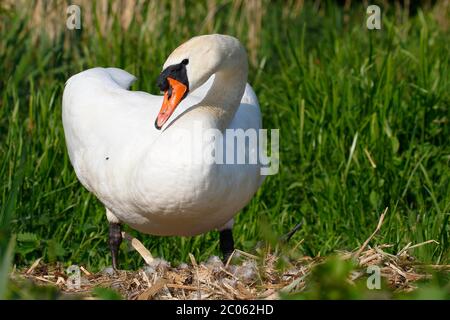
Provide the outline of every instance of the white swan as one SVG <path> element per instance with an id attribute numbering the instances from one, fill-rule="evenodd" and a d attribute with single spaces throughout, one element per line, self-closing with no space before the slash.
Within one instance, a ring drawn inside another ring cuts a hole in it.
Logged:
<path id="1" fill-rule="evenodd" d="M 225 257 L 234 249 L 231 231 L 234 215 L 248 203 L 263 181 L 259 164 L 221 164 L 206 162 L 199 151 L 191 146 L 200 140 L 202 147 L 211 142 L 202 140 L 206 130 L 217 129 L 224 133 L 226 129 L 261 129 L 261 116 L 257 99 L 252 89 L 247 83 L 248 66 L 246 51 L 235 37 L 214 34 L 195 37 L 180 46 L 168 57 L 158 81 L 159 86 L 166 93 L 164 97 L 128 90 L 135 77 L 123 70 L 114 68 L 93 68 L 75 75 L 67 81 L 63 96 L 63 125 L 70 160 L 81 183 L 105 205 L 110 228 L 110 243 L 113 259 L 113 266 L 117 268 L 117 250 L 121 240 L 119 223 L 124 223 L 141 232 L 154 235 L 166 235 L 190 236 L 216 229 L 221 230 L 220 244 Z M 188 139 L 180 132 L 188 133 L 192 140 Z M 224 153 L 231 152 L 227 144 Z"/>

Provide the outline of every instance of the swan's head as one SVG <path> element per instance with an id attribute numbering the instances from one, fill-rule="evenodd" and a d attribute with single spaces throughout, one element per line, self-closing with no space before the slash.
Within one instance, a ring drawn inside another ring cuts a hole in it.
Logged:
<path id="1" fill-rule="evenodd" d="M 229 36 L 215 34 L 209 35 L 197 36 L 184 43 L 172 52 L 164 64 L 163 69 L 157 81 L 160 90 L 164 92 L 164 98 L 162 106 L 155 123 L 155 128 L 160 129 L 165 124 L 179 104 L 187 95 L 190 91 L 194 91 L 209 79 L 211 75 L 215 73 L 220 69 L 232 67 L 236 59 L 235 52 L 244 53 L 244 58 L 246 59 L 245 51 L 237 38 Z"/>
<path id="2" fill-rule="evenodd" d="M 189 91 L 189 82 L 186 67 L 189 63 L 189 59 L 183 59 L 180 63 L 174 64 L 164 69 L 158 78 L 157 84 L 164 93 L 163 103 L 159 113 L 155 121 L 155 127 L 159 130 L 169 118 L 179 104 L 187 95 Z"/>

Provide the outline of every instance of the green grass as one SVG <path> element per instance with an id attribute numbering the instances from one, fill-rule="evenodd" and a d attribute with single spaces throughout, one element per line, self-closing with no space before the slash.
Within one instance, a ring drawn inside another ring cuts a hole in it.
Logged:
<path id="1" fill-rule="evenodd" d="M 252 65 L 249 79 L 259 98 L 265 128 L 280 128 L 281 172 L 268 178 L 252 201 L 237 217 L 234 232 L 237 247 L 249 251 L 262 239 L 266 222 L 274 234 L 282 235 L 301 220 L 305 223 L 291 241 L 305 240 L 298 248 L 305 255 L 327 255 L 338 249 L 355 249 L 375 230 L 381 212 L 389 206 L 385 224 L 372 243 L 392 243 L 394 252 L 410 242 L 416 243 L 431 239 L 438 241 L 440 245 L 426 245 L 412 251 L 423 262 L 448 263 L 450 202 L 449 53 L 450 33 L 442 30 L 431 11 L 421 11 L 402 23 L 396 22 L 394 11 L 383 11 L 382 30 L 370 31 L 365 28 L 365 7 L 353 6 L 346 23 L 341 8 L 331 4 L 318 11 L 308 4 L 298 17 L 283 17 L 281 4 L 271 4 L 267 7 L 259 35 L 260 45 L 256 52 L 257 62 Z M 29 266 L 34 259 L 43 256 L 46 262 L 59 261 L 84 265 L 94 272 L 110 264 L 107 236 L 108 225 L 102 205 L 78 183 L 66 153 L 61 116 L 61 99 L 65 81 L 74 73 L 96 66 L 122 67 L 140 78 L 132 89 L 157 93 L 156 78 L 167 55 L 178 45 L 192 36 L 209 31 L 203 22 L 208 10 L 199 4 L 194 4 L 172 24 L 170 4 L 154 30 L 146 32 L 144 22 L 132 21 L 128 31 L 123 31 L 117 18 L 108 34 L 102 34 L 99 21 L 75 31 L 64 30 L 53 38 L 38 27 L 30 28 L 31 12 L 20 9 L 1 12 L 4 28 L 0 28 L 0 204 L 0 257 L 5 253 L 12 235 L 16 235 L 14 262 L 17 266 Z M 128 230 L 139 238 L 154 254 L 175 263 L 186 260 L 191 251 L 199 261 L 218 252 L 218 234 L 214 232 L 191 238 L 147 236 Z M 236 23 L 230 3 L 224 1 L 216 15 L 212 31 L 238 36 L 245 45 L 249 45 L 248 22 Z M 120 254 L 121 268 L 138 268 L 143 262 L 137 253 L 128 251 L 124 243 Z M 374 169 L 369 158 L 377 165 Z"/>

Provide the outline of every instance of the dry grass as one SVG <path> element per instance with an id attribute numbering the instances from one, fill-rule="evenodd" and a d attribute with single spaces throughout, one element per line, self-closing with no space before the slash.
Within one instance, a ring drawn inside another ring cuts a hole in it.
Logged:
<path id="1" fill-rule="evenodd" d="M 136 239 L 126 234 L 125 239 L 141 254 L 147 265 L 138 271 L 114 271 L 109 267 L 101 272 L 93 274 L 80 265 L 81 283 L 79 288 L 71 288 L 70 281 L 61 264 L 50 266 L 44 264 L 39 258 L 30 268 L 11 274 L 14 279 L 24 278 L 29 279 L 38 284 L 52 284 L 66 294 L 88 299 L 92 298 L 92 290 L 97 287 L 111 288 L 119 292 L 124 298 L 132 300 L 146 300 L 227 299 L 231 300 L 254 299 L 280 299 L 280 293 L 298 293 L 304 291 L 308 283 L 309 276 L 314 267 L 326 261 L 323 257 L 312 258 L 305 256 L 295 259 L 288 259 L 286 255 L 267 248 L 264 255 L 256 256 L 236 249 L 225 264 L 218 257 L 212 256 L 208 261 L 199 263 L 190 254 L 190 264 L 185 263 L 173 268 L 167 261 L 152 257 L 148 250 Z M 368 266 L 379 266 L 381 273 L 381 277 L 385 279 L 391 290 L 409 292 L 417 288 L 415 282 L 432 277 L 428 270 L 435 269 L 450 271 L 450 265 L 424 265 L 417 262 L 409 253 L 411 249 L 437 242 L 432 240 L 414 245 L 410 243 L 394 255 L 384 250 L 394 246 L 387 244 L 371 247 L 367 244 L 381 228 L 387 209 L 382 214 L 375 230 L 360 248 L 352 252 L 341 251 L 336 254 L 342 260 L 352 259 L 357 266 L 346 281 L 355 286 L 355 281 L 365 276 Z M 281 258 L 286 266 L 281 270 L 277 266 Z"/>
<path id="2" fill-rule="evenodd" d="M 313 268 L 317 265 L 323 263 L 324 258 L 303 257 L 294 261 L 288 261 L 288 267 L 283 271 L 279 271 L 276 266 L 280 256 L 270 253 L 266 255 L 262 261 L 237 251 L 236 255 L 240 256 L 241 260 L 240 264 L 230 264 L 226 266 L 216 257 L 211 257 L 208 262 L 198 263 L 194 260 L 189 264 L 172 267 L 164 260 L 155 259 L 152 264 L 137 271 L 123 271 L 113 272 L 108 268 L 99 273 L 93 274 L 81 267 L 81 286 L 77 289 L 70 288 L 67 275 L 60 264 L 49 266 L 39 261 L 29 269 L 14 273 L 12 277 L 16 279 L 23 278 L 29 279 L 38 284 L 52 284 L 68 295 L 74 295 L 86 299 L 92 297 L 91 293 L 93 289 L 100 286 L 114 289 L 120 293 L 124 298 L 134 300 L 146 300 L 150 299 L 163 300 L 212 299 L 279 299 L 279 292 L 288 293 L 296 293 L 304 290 L 308 282 L 308 276 Z M 351 275 L 348 281 L 353 284 L 358 279 L 366 275 L 366 267 L 374 265 L 379 266 L 381 270 L 381 275 L 393 290 L 409 292 L 417 288 L 414 282 L 432 277 L 425 270 L 430 268 L 450 271 L 450 265 L 426 266 L 416 262 L 414 258 L 408 252 L 413 246 L 406 248 L 394 256 L 383 250 L 392 246 L 387 244 L 369 248 L 361 253 L 357 259 L 358 267 Z M 350 252 L 340 252 L 338 256 L 344 259 L 350 259 L 354 254 Z"/>
<path id="3" fill-rule="evenodd" d="M 187 15 L 189 10 L 193 8 L 192 4 L 187 4 L 185 0 L 163 1 L 151 1 L 147 6 L 144 1 L 132 0 L 125 1 L 121 0 L 112 1 L 106 0 L 98 0 L 93 2 L 88 0 L 79 0 L 74 3 L 82 7 L 82 28 L 94 32 L 96 23 L 98 24 L 100 33 L 105 36 L 113 32 L 114 21 L 118 21 L 123 32 L 127 32 L 133 21 L 140 26 L 142 34 L 152 33 L 162 28 L 161 22 L 165 19 L 170 19 L 170 30 L 189 34 L 189 28 L 185 27 L 181 31 L 177 23 Z M 211 33 L 215 32 L 216 15 L 223 7 L 230 6 L 232 11 L 228 24 L 236 27 L 236 36 L 245 40 L 251 64 L 256 67 L 258 63 L 258 54 L 261 44 L 261 33 L 266 13 L 273 4 L 269 1 L 253 0 L 233 0 L 220 2 L 214 1 L 209 1 L 202 7 L 203 21 L 202 26 L 203 33 Z M 30 21 L 29 28 L 45 33 L 52 39 L 65 32 L 67 15 L 65 11 L 68 5 L 65 0 L 36 0 L 31 6 L 27 0 L 5 0 L 0 5 L 6 11 L 19 11 L 25 14 L 31 10 L 33 17 Z M 389 9 L 393 5 L 398 23 L 405 23 L 409 15 L 410 1 L 406 0 L 392 3 L 388 1 L 383 1 L 383 8 Z M 448 30 L 448 24 L 449 0 L 439 1 L 434 7 L 433 14 L 436 20 L 443 30 Z M 283 15 L 285 19 L 294 19 L 298 17 L 304 6 L 304 0 L 292 0 L 284 2 Z M 326 6 L 322 1 L 314 0 L 314 7 Z M 344 10 L 349 10 L 352 0 L 347 0 L 344 5 Z M 39 33 L 35 33 L 36 41 Z M 431 7 L 430 3 L 424 7 Z"/>

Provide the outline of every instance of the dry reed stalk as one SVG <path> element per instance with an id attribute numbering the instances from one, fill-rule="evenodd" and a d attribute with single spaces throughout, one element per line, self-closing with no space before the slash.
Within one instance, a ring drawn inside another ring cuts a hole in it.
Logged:
<path id="1" fill-rule="evenodd" d="M 40 261 L 41 261 L 42 257 L 40 258 L 38 258 L 31 266 L 26 272 L 26 274 L 32 274 L 32 273 L 37 266 L 38 266 Z"/>
<path id="2" fill-rule="evenodd" d="M 149 250 L 137 239 L 122 231 L 122 235 L 123 239 L 127 240 L 131 245 L 141 256 L 147 264 L 151 264 L 152 263 L 154 259 Z"/>
<path id="3" fill-rule="evenodd" d="M 186 13 L 186 5 L 184 0 L 172 0 L 170 3 L 170 30 L 172 31 L 179 30 L 180 28 L 178 21 L 184 17 Z"/>
<path id="4" fill-rule="evenodd" d="M 217 8 L 217 4 L 216 0 L 211 0 L 207 2 L 207 8 L 208 12 L 206 16 L 204 21 L 204 25 L 208 33 L 213 33 L 214 29 L 215 16 L 216 14 Z"/>
<path id="5" fill-rule="evenodd" d="M 364 243 L 356 252 L 354 255 L 355 258 L 358 258 L 362 251 L 363 251 L 370 241 L 376 234 L 380 230 L 386 214 L 388 210 L 388 207 L 386 207 L 384 211 L 381 215 L 377 226 L 375 230 L 370 236 Z"/>
<path id="6" fill-rule="evenodd" d="M 253 66 L 257 66 L 258 62 L 258 58 L 257 54 L 260 46 L 260 37 L 263 17 L 265 12 L 263 5 L 263 1 L 259 0 L 247 0 L 244 5 L 247 20 L 248 28 L 248 37 L 247 35 L 248 42 L 249 58 L 250 62 Z"/>
<path id="7" fill-rule="evenodd" d="M 159 278 L 151 287 L 147 289 L 139 295 L 137 299 L 140 300 L 148 300 L 152 297 L 158 292 L 166 285 L 167 282 L 168 281 L 163 278 Z"/>
<path id="8" fill-rule="evenodd" d="M 443 31 L 448 32 L 450 25 L 450 18 L 449 20 L 450 12 L 450 0 L 444 0 L 442 1 L 438 1 L 434 7 L 432 11 L 433 15 L 439 26 Z"/>
<path id="9" fill-rule="evenodd" d="M 162 13 L 164 9 L 162 2 L 158 1 L 151 1 L 148 6 L 147 8 L 147 12 L 146 17 L 143 23 L 143 27 L 144 31 L 151 33 L 155 32 L 160 24 L 163 17 Z"/>

